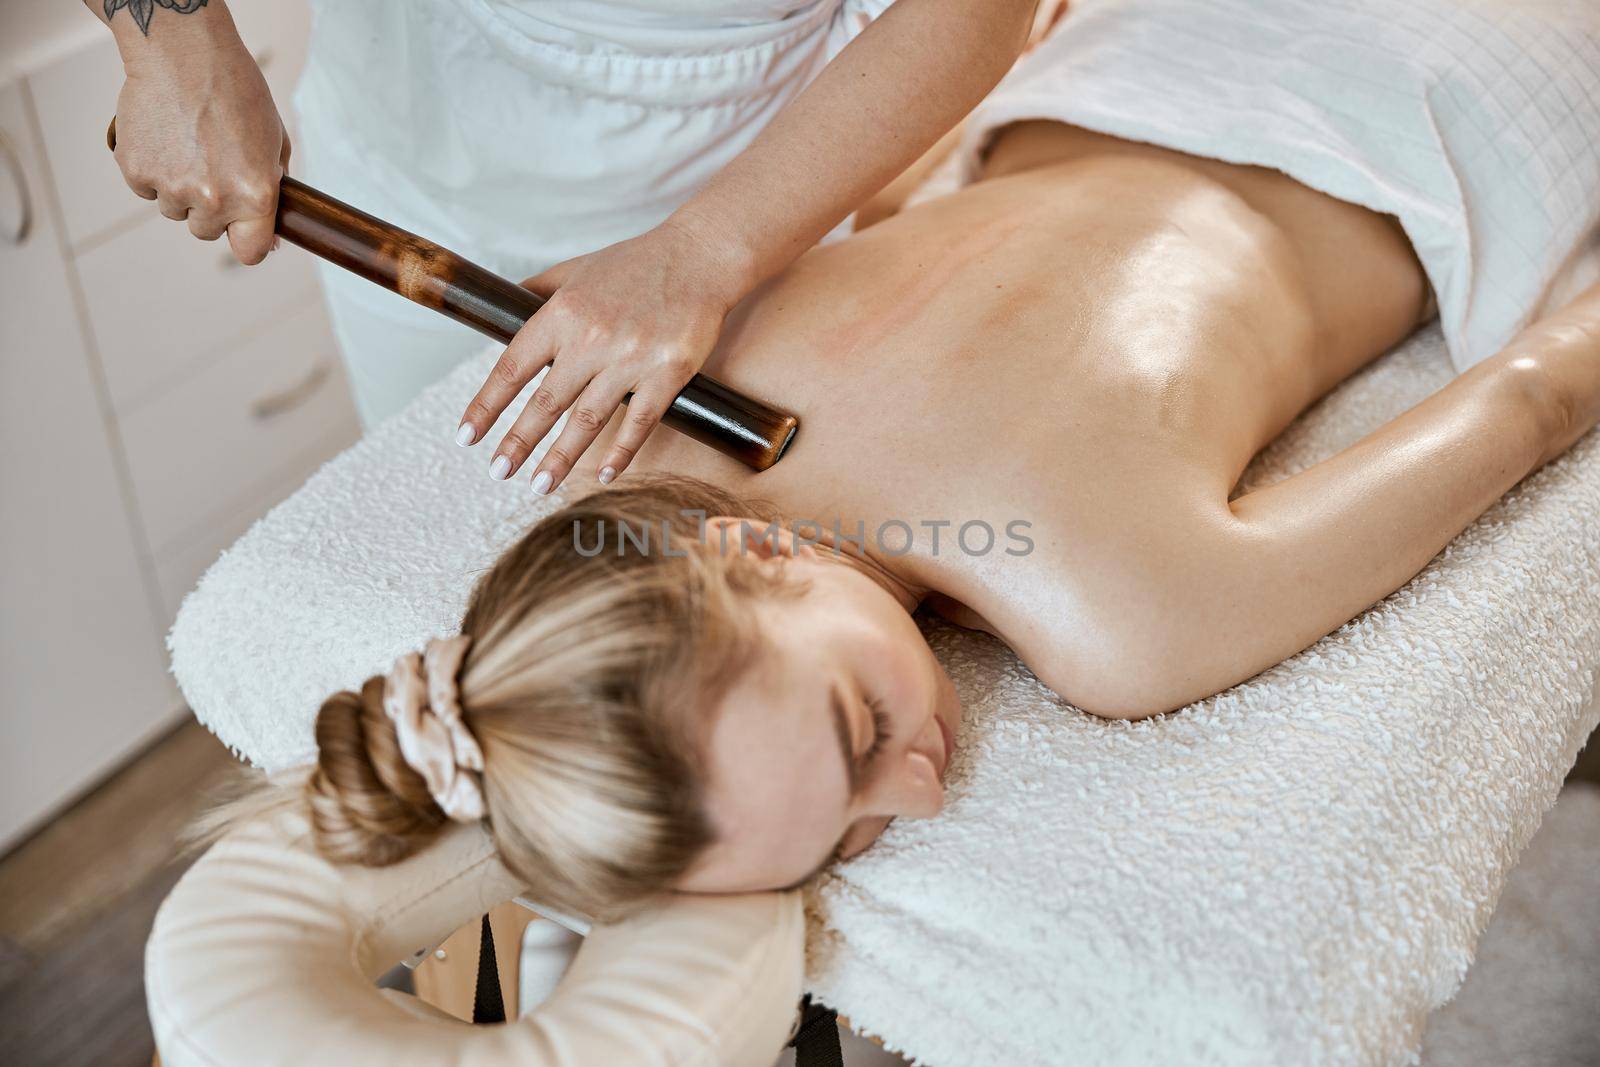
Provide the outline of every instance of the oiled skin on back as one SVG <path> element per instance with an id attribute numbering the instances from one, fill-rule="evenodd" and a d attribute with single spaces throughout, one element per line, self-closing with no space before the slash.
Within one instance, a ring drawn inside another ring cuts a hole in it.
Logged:
<path id="1" fill-rule="evenodd" d="M 1162 620 L 1214 559 L 1231 489 L 1250 458 L 1312 401 L 1413 328 L 1424 300 L 1423 275 L 1393 221 L 1317 194 L 1273 172 L 1216 164 L 1041 122 L 1011 129 L 989 155 L 989 178 L 805 256 L 736 309 L 706 372 L 800 414 L 802 431 L 781 464 L 758 475 L 678 435 L 656 432 L 629 470 L 686 473 L 774 502 L 788 515 L 870 532 L 897 518 L 918 532 L 909 553 L 869 552 L 904 581 L 966 605 L 1066 699 L 1092 710 L 1119 702 L 1106 686 L 1161 659 L 1174 636 Z M 956 526 L 983 519 L 999 534 L 993 551 L 979 557 L 955 549 Z M 1265 666 L 1245 656 L 1201 686 L 1219 688 Z M 1005 530 L 1015 520 L 1027 521 L 1032 552 L 1012 556 Z M 593 465 L 583 465 L 572 479 L 593 480 Z M 903 541 L 899 531 L 884 536 L 891 551 Z"/>

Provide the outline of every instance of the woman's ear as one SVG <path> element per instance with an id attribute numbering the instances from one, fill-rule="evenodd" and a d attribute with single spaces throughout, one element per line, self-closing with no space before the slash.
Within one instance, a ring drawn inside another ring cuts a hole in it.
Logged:
<path id="1" fill-rule="evenodd" d="M 812 543 L 801 540 L 775 520 L 767 523 L 744 517 L 718 515 L 708 517 L 705 523 L 705 543 L 717 547 L 722 554 L 747 554 L 764 560 L 816 554 Z"/>
<path id="2" fill-rule="evenodd" d="M 902 816 L 909 819 L 931 818 L 943 809 L 944 789 L 934 762 L 928 756 L 916 751 L 908 751 L 901 754 L 867 790 L 867 803 L 873 813 L 884 815 Z"/>
<path id="3" fill-rule="evenodd" d="M 931 759 L 919 752 L 912 752 L 905 755 L 906 762 L 899 790 L 900 813 L 909 818 L 928 818 L 938 814 L 943 806 L 944 792 L 937 768 Z"/>

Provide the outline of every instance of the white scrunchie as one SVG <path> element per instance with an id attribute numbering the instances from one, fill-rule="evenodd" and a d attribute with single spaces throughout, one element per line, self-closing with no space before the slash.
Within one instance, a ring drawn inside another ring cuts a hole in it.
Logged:
<path id="1" fill-rule="evenodd" d="M 462 719 L 456 678 L 472 639 L 463 635 L 429 641 L 422 656 L 414 652 L 401 655 L 385 679 L 383 706 L 392 721 L 404 761 L 422 776 L 434 800 L 451 820 L 470 823 L 485 817 L 483 792 L 474 774 L 483 770 L 482 751 Z"/>

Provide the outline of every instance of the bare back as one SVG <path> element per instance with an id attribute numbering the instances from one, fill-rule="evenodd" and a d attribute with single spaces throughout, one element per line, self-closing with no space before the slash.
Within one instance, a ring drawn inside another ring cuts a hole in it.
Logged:
<path id="1" fill-rule="evenodd" d="M 1042 677 L 1063 676 L 1104 652 L 1100 641 L 1128 605 L 1165 595 L 1183 562 L 1187 528 L 1222 506 L 1249 459 L 1309 404 L 1414 327 L 1425 293 L 1421 271 L 1393 221 L 1311 191 L 1274 172 L 1215 163 L 1046 123 L 1008 129 L 990 153 L 987 180 L 900 214 L 845 241 L 813 250 L 735 309 L 707 372 L 799 413 L 803 429 L 782 464 L 758 476 L 674 434 L 655 434 L 631 469 L 683 473 L 772 501 L 788 515 L 868 533 L 867 550 L 905 581 L 943 594 L 981 615 Z M 959 527 L 976 519 L 998 534 L 985 554 L 980 526 L 958 545 Z M 1030 551 L 1005 534 L 1024 521 Z"/>

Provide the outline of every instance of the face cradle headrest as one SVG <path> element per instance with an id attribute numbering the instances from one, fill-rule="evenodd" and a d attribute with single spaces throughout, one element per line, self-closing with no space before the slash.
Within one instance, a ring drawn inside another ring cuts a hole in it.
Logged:
<path id="1" fill-rule="evenodd" d="M 736 1065 L 770 1062 L 791 1031 L 802 980 L 804 921 L 798 892 L 719 897 L 678 895 L 614 925 L 594 927 L 550 1000 L 520 1020 L 497 1026 L 472 1026 L 400 1004 L 372 984 L 378 975 L 514 895 L 521 889 L 497 858 L 487 834 L 477 827 L 457 827 L 418 855 L 386 869 L 333 865 L 316 854 L 304 815 L 294 812 L 255 818 L 234 829 L 190 868 L 161 907 L 146 950 L 146 990 L 153 1029 L 164 1067 L 272 1064 L 501 1065 L 588 1067 L 595 1064 Z"/>

